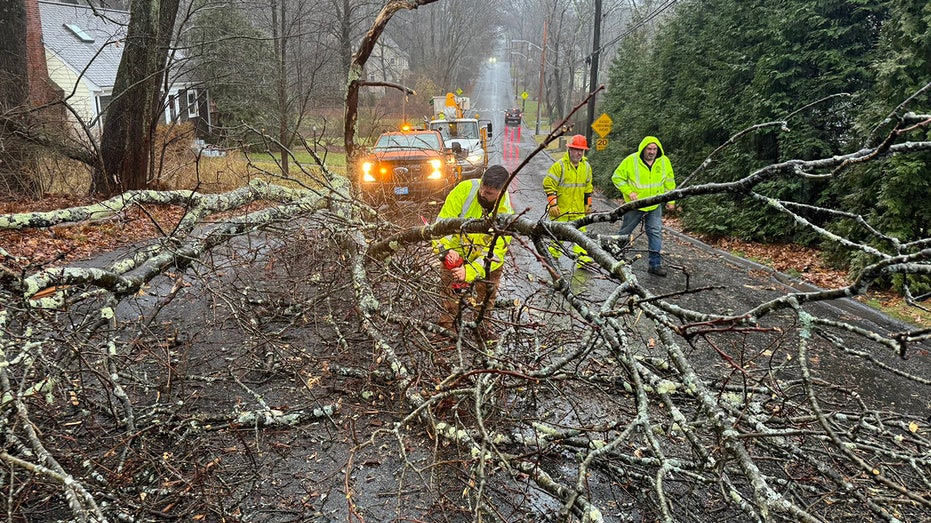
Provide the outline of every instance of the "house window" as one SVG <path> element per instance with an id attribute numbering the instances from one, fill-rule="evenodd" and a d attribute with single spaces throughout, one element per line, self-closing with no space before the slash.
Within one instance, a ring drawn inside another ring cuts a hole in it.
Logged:
<path id="1" fill-rule="evenodd" d="M 190 89 L 187 92 L 187 113 L 189 118 L 194 118 L 199 116 L 198 106 L 197 99 L 197 94 L 196 90 Z"/>
<path id="2" fill-rule="evenodd" d="M 112 95 L 104 95 L 98 97 L 98 114 L 104 114 L 112 100 Z"/>
<path id="3" fill-rule="evenodd" d="M 168 122 L 172 122 L 176 120 L 178 116 L 178 103 L 176 95 L 169 95 L 167 104 L 168 108 Z"/>
<path id="4" fill-rule="evenodd" d="M 107 114 L 106 111 L 112 100 L 112 95 L 97 96 L 98 124 L 101 129 Z"/>

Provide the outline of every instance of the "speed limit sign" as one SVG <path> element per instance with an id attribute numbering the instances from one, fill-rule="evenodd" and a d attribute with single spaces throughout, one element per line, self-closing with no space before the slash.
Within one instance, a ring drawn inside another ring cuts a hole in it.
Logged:
<path id="1" fill-rule="evenodd" d="M 607 147 L 608 143 L 608 139 L 606 138 L 597 138 L 595 141 L 595 146 L 596 150 L 601 151 L 605 150 Z"/>

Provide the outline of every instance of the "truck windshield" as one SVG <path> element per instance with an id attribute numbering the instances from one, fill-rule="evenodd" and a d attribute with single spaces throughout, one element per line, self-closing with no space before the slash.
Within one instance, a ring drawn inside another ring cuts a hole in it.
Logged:
<path id="1" fill-rule="evenodd" d="M 466 139 L 475 140 L 480 139 L 477 121 L 443 121 L 441 122 L 435 122 L 431 123 L 431 128 L 440 132 L 444 140 L 455 139 Z"/>
<path id="2" fill-rule="evenodd" d="M 432 133 L 425 133 L 423 134 L 400 134 L 384 135 L 380 137 L 375 147 L 377 150 L 400 150 L 413 149 L 436 150 L 440 148 L 440 144 L 436 135 Z"/>

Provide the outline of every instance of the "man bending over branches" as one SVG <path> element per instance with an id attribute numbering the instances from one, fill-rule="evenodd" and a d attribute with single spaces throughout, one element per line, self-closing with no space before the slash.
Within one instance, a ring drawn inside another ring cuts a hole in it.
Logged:
<path id="1" fill-rule="evenodd" d="M 493 304 L 501 277 L 503 261 L 512 237 L 485 233 L 471 233 L 459 232 L 444 237 L 434 242 L 434 248 L 443 263 L 440 292 L 443 302 L 443 311 L 438 322 L 443 328 L 452 329 L 454 322 L 461 314 L 461 304 L 465 303 L 469 289 L 475 289 L 474 304 Z M 497 201 L 497 213 L 514 213 L 505 186 L 510 175 L 504 166 L 494 165 L 488 168 L 480 180 L 471 179 L 460 182 L 448 195 L 438 215 L 438 220 L 453 218 L 470 218 L 481 219 L 492 215 Z"/>

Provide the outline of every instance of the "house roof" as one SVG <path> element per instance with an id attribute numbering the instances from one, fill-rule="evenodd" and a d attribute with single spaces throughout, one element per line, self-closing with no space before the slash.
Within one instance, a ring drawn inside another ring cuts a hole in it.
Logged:
<path id="1" fill-rule="evenodd" d="M 85 78 L 104 90 L 109 90 L 113 87 L 120 61 L 129 18 L 129 12 L 101 8 L 91 9 L 85 5 L 65 4 L 49 1 L 38 1 L 39 6 L 44 46 L 51 51 L 78 73 L 84 71 Z"/>

